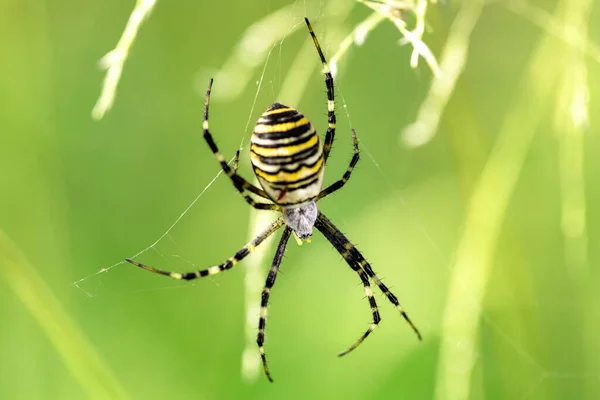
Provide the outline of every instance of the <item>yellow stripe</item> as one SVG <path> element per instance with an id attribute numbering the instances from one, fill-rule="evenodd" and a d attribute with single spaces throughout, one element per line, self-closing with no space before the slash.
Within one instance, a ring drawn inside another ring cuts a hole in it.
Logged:
<path id="1" fill-rule="evenodd" d="M 259 169 L 255 169 L 255 173 L 262 178 L 268 182 L 283 182 L 288 181 L 293 182 L 309 176 L 319 171 L 323 164 L 323 158 L 322 158 L 312 167 L 303 166 L 299 171 L 295 172 L 291 172 L 281 171 L 274 175 L 266 173 Z"/>
<path id="2" fill-rule="evenodd" d="M 255 127 L 253 132 L 257 134 L 277 132 L 285 132 L 298 127 L 309 124 L 309 121 L 304 117 L 298 121 L 292 122 L 282 123 L 274 125 L 258 124 Z"/>
<path id="3" fill-rule="evenodd" d="M 318 137 L 315 133 L 312 138 L 306 142 L 298 145 L 282 146 L 274 148 L 268 148 L 260 147 L 252 143 L 250 150 L 259 155 L 264 157 L 283 156 L 291 156 L 299 152 L 309 148 L 318 144 Z"/>
<path id="4" fill-rule="evenodd" d="M 290 111 L 294 111 L 294 109 L 292 108 L 287 107 L 285 108 L 281 108 L 265 112 L 261 115 L 264 116 L 276 114 L 282 113 Z"/>

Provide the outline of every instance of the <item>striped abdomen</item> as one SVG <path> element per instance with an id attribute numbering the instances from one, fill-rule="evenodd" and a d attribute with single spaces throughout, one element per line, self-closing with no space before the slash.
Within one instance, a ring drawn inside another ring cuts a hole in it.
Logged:
<path id="1" fill-rule="evenodd" d="M 324 168 L 323 152 L 321 143 L 313 126 L 301 113 L 294 109 L 279 103 L 275 103 L 261 115 L 254 129 L 251 140 L 250 155 L 254 171 L 261 185 L 265 191 L 274 202 L 283 206 L 290 206 L 299 205 L 312 201 L 317 196 L 321 189 L 323 180 Z"/>

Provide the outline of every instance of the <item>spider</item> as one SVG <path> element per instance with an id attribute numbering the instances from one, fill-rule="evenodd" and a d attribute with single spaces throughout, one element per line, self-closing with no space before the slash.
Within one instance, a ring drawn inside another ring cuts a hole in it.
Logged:
<path id="1" fill-rule="evenodd" d="M 301 244 L 301 239 L 310 240 L 314 228 L 320 231 L 358 275 L 363 285 L 371 310 L 373 320 L 368 328 L 356 342 L 337 355 L 343 356 L 358 347 L 380 323 L 378 307 L 369 282 L 370 278 L 398 310 L 421 341 L 421 334 L 399 303 L 397 298 L 380 279 L 359 251 L 317 207 L 318 201 L 343 187 L 349 179 L 354 168 L 359 160 L 359 149 L 356 134 L 352 129 L 353 156 L 342 178 L 322 190 L 325 163 L 328 159 L 334 138 L 336 125 L 333 77 L 309 20 L 304 18 L 322 64 L 327 92 L 328 116 L 328 128 L 322 146 L 314 127 L 305 116 L 295 109 L 279 103 L 272 104 L 260 117 L 255 125 L 251 139 L 250 156 L 252 166 L 261 188 L 252 185 L 237 173 L 239 151 L 235 156 L 233 169 L 229 166 L 215 143 L 209 130 L 208 115 L 213 78 L 209 81 L 204 107 L 203 136 L 225 173 L 248 204 L 256 209 L 276 211 L 283 213 L 270 226 L 223 263 L 207 269 L 184 273 L 165 271 L 151 267 L 130 259 L 126 261 L 145 270 L 180 280 L 191 280 L 212 275 L 230 269 L 249 254 L 266 239 L 278 230 L 284 227 L 262 294 L 257 339 L 260 355 L 266 376 L 272 382 L 264 349 L 265 328 L 267 316 L 267 305 L 289 238 L 293 233 Z M 255 201 L 249 193 L 271 201 L 269 203 Z"/>

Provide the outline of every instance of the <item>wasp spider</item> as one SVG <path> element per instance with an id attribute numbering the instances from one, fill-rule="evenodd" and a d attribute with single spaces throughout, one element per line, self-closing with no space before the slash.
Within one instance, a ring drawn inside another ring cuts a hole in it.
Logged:
<path id="1" fill-rule="evenodd" d="M 271 290 L 274 284 L 287 243 L 292 233 L 300 239 L 310 239 L 315 226 L 336 249 L 361 279 L 370 307 L 373 319 L 369 327 L 356 342 L 338 355 L 342 356 L 353 350 L 378 326 L 380 319 L 378 308 L 369 280 L 375 284 L 398 310 L 421 340 L 421 335 L 404 310 L 395 296 L 374 272 L 370 265 L 357 249 L 317 207 L 317 201 L 338 190 L 348 181 L 355 166 L 359 160 L 358 143 L 354 129 L 352 133 L 354 154 L 342 178 L 322 190 L 324 167 L 330 153 L 335 134 L 336 122 L 334 103 L 334 82 L 327 63 L 309 21 L 305 17 L 305 21 L 323 66 L 328 102 L 328 128 L 322 146 L 314 127 L 305 116 L 295 109 L 275 102 L 258 119 L 251 138 L 250 154 L 252 166 L 262 188 L 252 185 L 237 173 L 237 154 L 233 169 L 228 165 L 209 132 L 208 114 L 210 97 L 213 80 L 209 81 L 205 100 L 203 130 L 204 138 L 226 174 L 247 203 L 256 209 L 278 211 L 283 214 L 265 230 L 225 262 L 207 269 L 185 273 L 170 272 L 154 268 L 130 259 L 126 261 L 146 270 L 180 280 L 191 280 L 215 274 L 230 269 L 249 254 L 266 239 L 279 229 L 284 227 L 262 294 L 257 340 L 260 354 L 267 378 L 272 381 L 263 347 L 267 314 L 267 306 Z M 271 202 L 257 202 L 251 197 L 251 193 Z"/>

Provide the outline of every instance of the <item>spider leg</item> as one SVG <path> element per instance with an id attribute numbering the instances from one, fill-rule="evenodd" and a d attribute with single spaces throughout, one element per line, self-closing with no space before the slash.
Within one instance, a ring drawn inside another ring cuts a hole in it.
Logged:
<path id="1" fill-rule="evenodd" d="M 329 219 L 320 212 L 315 223 L 315 227 L 329 240 L 351 267 L 362 269 L 368 276 L 372 278 L 379 288 L 386 296 L 390 302 L 396 306 L 400 313 L 416 334 L 419 340 L 422 340 L 422 336 L 403 308 L 399 303 L 398 299 L 389 290 L 377 276 L 372 269 L 369 263 L 364 258 L 354 245 L 349 241 Z M 343 355 L 357 347 L 353 346 L 339 355 Z M 360 344 L 361 339 L 356 345 Z M 367 337 L 368 333 L 363 336 Z"/>
<path id="2" fill-rule="evenodd" d="M 308 19 L 305 17 L 305 21 L 320 58 L 323 66 L 323 72 L 325 76 L 325 82 L 327 90 L 328 110 L 328 127 L 323 147 L 323 151 L 324 161 L 327 161 L 333 142 L 335 134 L 336 123 L 334 95 L 334 80 L 329 66 L 326 60 L 316 36 Z"/>
<path id="3" fill-rule="evenodd" d="M 335 182 L 320 192 L 317 198 L 320 199 L 338 190 L 343 187 L 350 178 L 353 170 L 360 158 L 359 151 L 358 142 L 354 128 L 352 130 L 353 146 L 354 153 L 349 165 L 346 171 L 341 179 Z"/>
<path id="4" fill-rule="evenodd" d="M 267 194 L 261 189 L 256 187 L 245 180 L 244 178 L 237 174 L 237 160 L 235 163 L 236 167 L 232 170 L 227 163 L 219 150 L 210 133 L 208 120 L 209 114 L 210 95 L 213 82 L 212 77 L 209 81 L 206 93 L 204 109 L 203 136 L 211 150 L 219 162 L 223 170 L 232 181 L 235 187 L 244 198 L 248 204 L 257 209 L 266 210 L 279 210 L 279 206 L 274 204 L 257 202 L 249 196 L 246 192 L 247 191 L 251 192 L 268 200 Z"/>
<path id="5" fill-rule="evenodd" d="M 287 243 L 292 232 L 290 227 L 286 226 L 279 243 L 269 272 L 266 281 L 265 286 L 262 292 L 258 333 L 257 338 L 257 342 L 265 373 L 269 381 L 274 382 L 270 374 L 263 345 L 264 344 L 265 330 L 267 315 L 267 308 L 270 292 L 275 282 L 276 278 L 285 250 Z"/>
<path id="6" fill-rule="evenodd" d="M 357 272 L 364 286 L 365 292 L 369 302 L 373 318 L 373 321 L 361 337 L 353 344 L 345 350 L 337 354 L 339 357 L 344 356 L 359 346 L 375 329 L 381 320 L 376 301 L 373 295 L 372 289 L 369 283 L 368 277 L 363 269 L 356 263 L 349 264 L 353 270 Z M 342 256 L 347 260 L 348 258 L 347 249 Z"/>
<path id="7" fill-rule="evenodd" d="M 387 287 L 375 273 L 372 269 L 370 265 L 355 248 L 359 261 L 365 271 L 371 278 L 379 288 L 381 291 L 388 299 L 397 309 L 415 333 L 420 341 L 422 340 L 422 336 L 420 332 L 409 317 L 402 306 L 399 303 L 397 298 Z"/>
<path id="8" fill-rule="evenodd" d="M 236 175 L 239 166 L 239 162 L 240 150 L 237 150 L 234 158 L 233 165 L 233 171 Z"/>
<path id="9" fill-rule="evenodd" d="M 353 344 L 345 350 L 338 354 L 340 357 L 347 354 L 359 346 L 375 329 L 378 325 L 381 319 L 379 313 L 377 304 L 367 275 L 363 269 L 350 254 L 350 249 L 354 247 L 346 240 L 337 236 L 328 225 L 329 221 L 321 217 L 320 213 L 315 223 L 315 227 L 325 236 L 348 263 L 351 268 L 358 274 L 364 287 L 366 295 L 368 299 L 373 317 L 373 321 L 363 335 Z"/>
<path id="10" fill-rule="evenodd" d="M 126 259 L 127 262 L 151 272 L 171 277 L 171 278 L 181 280 L 191 280 L 215 274 L 230 269 L 249 254 L 266 239 L 279 229 L 284 223 L 283 217 L 280 217 L 275 221 L 266 229 L 241 249 L 233 256 L 220 265 L 213 266 L 207 269 L 184 273 L 173 272 L 157 269 L 140 263 L 130 259 Z"/>

